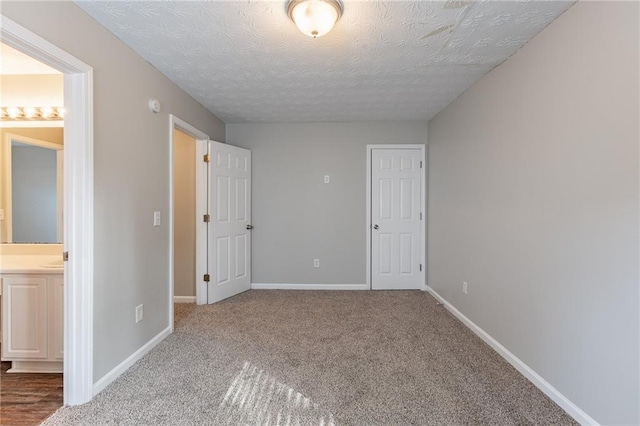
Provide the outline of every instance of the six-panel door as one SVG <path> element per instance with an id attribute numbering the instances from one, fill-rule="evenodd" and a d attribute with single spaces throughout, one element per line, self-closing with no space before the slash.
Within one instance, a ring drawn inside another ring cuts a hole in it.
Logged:
<path id="1" fill-rule="evenodd" d="M 421 267 L 421 190 L 422 175 L 420 165 L 422 154 L 420 149 L 373 149 L 371 159 L 371 221 L 371 279 L 372 289 L 421 289 L 423 281 Z"/>
<path id="2" fill-rule="evenodd" d="M 248 227 L 251 223 L 251 151 L 222 143 L 210 142 L 210 173 L 209 192 L 211 221 L 209 225 L 208 254 L 210 281 L 208 287 L 208 302 L 213 303 L 250 289 L 251 281 L 251 233 Z"/>

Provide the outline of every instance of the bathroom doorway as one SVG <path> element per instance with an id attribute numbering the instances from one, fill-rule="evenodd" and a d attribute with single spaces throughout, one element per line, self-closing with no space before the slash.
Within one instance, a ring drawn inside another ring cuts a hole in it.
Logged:
<path id="1" fill-rule="evenodd" d="M 94 185 L 93 172 L 93 68 L 7 17 L 0 15 L 0 38 L 4 44 L 62 73 L 64 85 L 64 178 L 63 236 L 65 259 L 62 283 L 63 317 L 63 399 L 65 405 L 76 405 L 86 403 L 92 399 L 94 390 L 93 375 L 93 262 L 94 251 L 93 222 L 93 189 Z M 32 110 L 21 109 L 21 113 L 33 121 Z M 37 113 L 48 115 L 50 110 L 41 110 Z M 33 104 L 11 106 L 33 107 Z M 0 244 L 1 249 L 12 245 Z"/>
<path id="2" fill-rule="evenodd" d="M 0 155 L 0 266 L 0 352 L 1 356 L 0 371 L 0 424 L 38 423 L 63 405 L 64 329 L 64 279 L 63 252 L 64 180 L 63 176 L 64 154 L 64 74 L 6 44 L 0 44 L 1 68 L 0 90 L 3 95 L 1 100 Z M 26 396 L 30 399 L 29 406 L 21 402 Z"/>

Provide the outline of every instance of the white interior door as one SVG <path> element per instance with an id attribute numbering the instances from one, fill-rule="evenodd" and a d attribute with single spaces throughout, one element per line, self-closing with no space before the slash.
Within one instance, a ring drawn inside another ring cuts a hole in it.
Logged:
<path id="1" fill-rule="evenodd" d="M 251 151 L 241 148 L 216 142 L 209 142 L 210 164 L 209 189 L 208 193 L 210 204 L 209 210 L 210 220 L 208 228 L 208 303 L 214 303 L 250 289 L 251 281 L 251 223 Z"/>
<path id="2" fill-rule="evenodd" d="M 421 242 L 422 174 L 421 166 L 422 154 L 421 149 L 372 149 L 371 157 L 371 287 L 375 290 L 404 289 L 421 289 L 424 281 L 421 262 L 422 252 Z"/>

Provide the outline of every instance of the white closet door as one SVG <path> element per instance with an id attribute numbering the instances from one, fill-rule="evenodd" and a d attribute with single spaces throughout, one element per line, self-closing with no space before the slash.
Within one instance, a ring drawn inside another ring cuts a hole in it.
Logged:
<path id="1" fill-rule="evenodd" d="M 422 285 L 420 234 L 421 226 L 421 171 L 420 167 L 421 153 L 420 149 L 372 149 L 371 201 L 371 224 L 371 277 L 372 289 L 380 290 L 391 289 L 420 289 Z"/>

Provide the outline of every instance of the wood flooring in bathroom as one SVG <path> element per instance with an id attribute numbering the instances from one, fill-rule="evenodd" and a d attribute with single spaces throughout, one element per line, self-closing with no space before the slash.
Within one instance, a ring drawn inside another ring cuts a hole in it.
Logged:
<path id="1" fill-rule="evenodd" d="M 2 362 L 0 374 L 0 425 L 7 426 L 17 426 L 38 425 L 63 405 L 63 374 L 22 374 L 6 373 L 11 366 L 11 362 Z"/>

